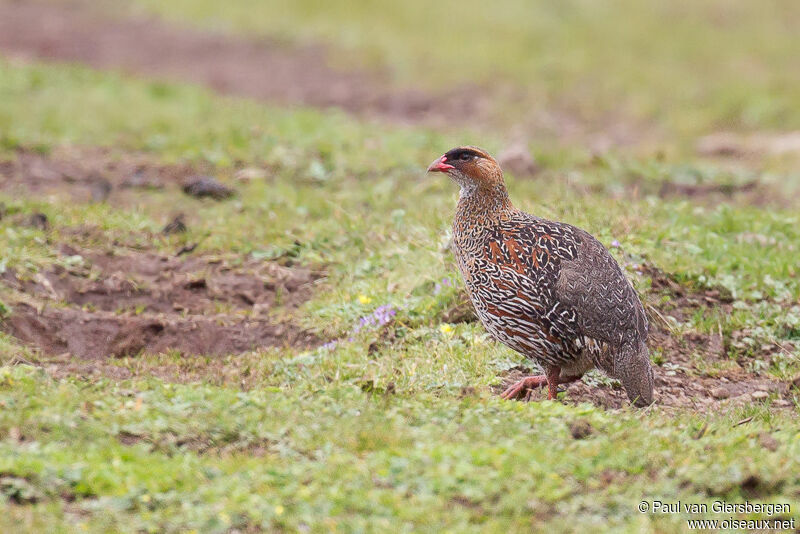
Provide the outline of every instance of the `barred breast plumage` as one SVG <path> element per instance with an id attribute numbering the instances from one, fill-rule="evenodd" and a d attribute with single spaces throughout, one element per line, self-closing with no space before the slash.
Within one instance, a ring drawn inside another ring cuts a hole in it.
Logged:
<path id="1" fill-rule="evenodd" d="M 501 171 L 495 160 L 484 151 L 475 147 L 459 147 L 448 152 L 432 164 L 429 170 L 446 173 L 462 187 L 453 227 L 455 255 L 470 298 L 483 325 L 499 341 L 542 365 L 546 375 L 525 378 L 504 392 L 504 398 L 529 398 L 533 387 L 547 385 L 550 399 L 555 397 L 557 385 L 577 379 L 587 370 L 596 367 L 621 381 L 632 401 L 639 406 L 652 403 L 653 378 L 646 347 L 647 323 L 641 301 L 614 258 L 596 239 L 586 232 L 568 224 L 546 220 L 517 210 L 510 202 Z"/>

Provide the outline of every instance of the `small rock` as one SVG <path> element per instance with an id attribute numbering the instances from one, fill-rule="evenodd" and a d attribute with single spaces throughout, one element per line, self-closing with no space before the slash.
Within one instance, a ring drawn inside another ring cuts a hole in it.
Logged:
<path id="1" fill-rule="evenodd" d="M 183 186 L 183 191 L 189 195 L 197 198 L 210 197 L 216 200 L 221 200 L 229 198 L 233 196 L 235 192 L 233 189 L 223 184 L 216 179 L 210 176 L 195 176 L 186 181 Z"/>
<path id="2" fill-rule="evenodd" d="M 579 419 L 568 423 L 568 427 L 571 435 L 574 439 L 578 440 L 583 439 L 591 435 L 594 430 L 591 424 L 587 420 L 583 419 Z"/>
<path id="3" fill-rule="evenodd" d="M 716 399 L 725 399 L 730 397 L 730 393 L 727 389 L 720 387 L 714 387 L 710 392 L 711 396 Z"/>
<path id="4" fill-rule="evenodd" d="M 751 394 L 751 398 L 755 400 L 763 400 L 768 398 L 770 394 L 764 391 L 756 391 L 752 393 Z"/>
<path id="5" fill-rule="evenodd" d="M 99 177 L 91 182 L 90 189 L 91 197 L 93 202 L 103 202 L 107 200 L 112 190 L 112 185 L 106 178 Z"/>
<path id="6" fill-rule="evenodd" d="M 26 226 L 37 228 L 41 230 L 46 230 L 50 227 L 48 217 L 44 213 L 38 212 L 31 215 L 27 218 L 23 224 Z"/>
<path id="7" fill-rule="evenodd" d="M 501 167 L 515 175 L 520 176 L 534 176 L 540 169 L 525 144 L 521 142 L 517 142 L 510 145 L 501 151 L 498 155 L 497 160 Z"/>
<path id="8" fill-rule="evenodd" d="M 766 432 L 762 432 L 759 436 L 759 442 L 763 448 L 767 449 L 773 452 L 777 450 L 779 446 L 779 442 L 770 434 Z"/>
<path id="9" fill-rule="evenodd" d="M 180 233 L 184 233 L 189 229 L 185 223 L 184 216 L 183 214 L 179 214 L 174 217 L 172 221 L 167 224 L 162 230 L 162 234 L 166 235 L 170 235 Z"/>

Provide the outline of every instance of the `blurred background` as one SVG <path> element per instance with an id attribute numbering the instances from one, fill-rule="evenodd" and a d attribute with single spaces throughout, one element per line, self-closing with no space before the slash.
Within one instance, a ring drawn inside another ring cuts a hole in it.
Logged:
<path id="1" fill-rule="evenodd" d="M 541 143 L 581 143 L 603 151 L 615 146 L 690 149 L 699 137 L 721 132 L 783 131 L 800 127 L 797 103 L 800 98 L 800 42 L 796 37 L 800 6 L 788 0 L 679 2 L 570 0 L 565 2 L 506 0 L 489 4 L 475 1 L 410 2 L 236 0 L 224 3 L 202 0 L 103 2 L 3 2 L 0 45 L 9 54 L 71 61 L 198 82 L 232 93 L 290 104 L 343 107 L 347 111 L 400 121 L 495 131 Z"/>

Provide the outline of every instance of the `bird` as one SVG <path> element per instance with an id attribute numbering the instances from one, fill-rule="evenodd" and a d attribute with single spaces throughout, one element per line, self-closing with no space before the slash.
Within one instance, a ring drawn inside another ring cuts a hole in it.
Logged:
<path id="1" fill-rule="evenodd" d="M 452 248 L 469 297 L 482 324 L 493 338 L 543 367 L 544 375 L 526 376 L 509 387 L 500 395 L 505 399 L 530 400 L 535 389 L 547 386 L 549 399 L 556 399 L 559 385 L 579 380 L 585 372 L 595 368 L 620 381 L 633 405 L 643 407 L 653 403 L 653 374 L 647 346 L 648 322 L 639 296 L 610 252 L 588 232 L 566 223 L 548 220 L 517 209 L 511 202 L 500 165 L 487 151 L 474 146 L 462 146 L 451 149 L 431 163 L 427 171 L 445 173 L 460 189 L 452 230 Z"/>

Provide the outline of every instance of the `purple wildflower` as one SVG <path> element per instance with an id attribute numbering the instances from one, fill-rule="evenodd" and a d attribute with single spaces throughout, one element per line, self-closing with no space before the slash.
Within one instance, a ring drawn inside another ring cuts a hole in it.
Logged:
<path id="1" fill-rule="evenodd" d="M 340 340 L 333 340 L 324 344 L 320 347 L 323 350 L 333 350 L 338 345 L 339 341 Z"/>
<path id="2" fill-rule="evenodd" d="M 396 315 L 396 309 L 389 305 L 382 305 L 377 308 L 369 315 L 360 317 L 356 325 L 353 329 L 353 333 L 358 333 L 370 327 L 381 326 L 385 325 L 391 322 Z"/>
<path id="3" fill-rule="evenodd" d="M 611 247 L 614 248 L 620 248 L 621 245 L 619 241 L 615 239 L 611 243 Z"/>
<path id="4" fill-rule="evenodd" d="M 396 314 L 396 310 L 389 305 L 384 305 L 377 308 L 373 313 L 373 317 L 377 325 L 384 325 L 389 323 L 394 318 Z"/>

